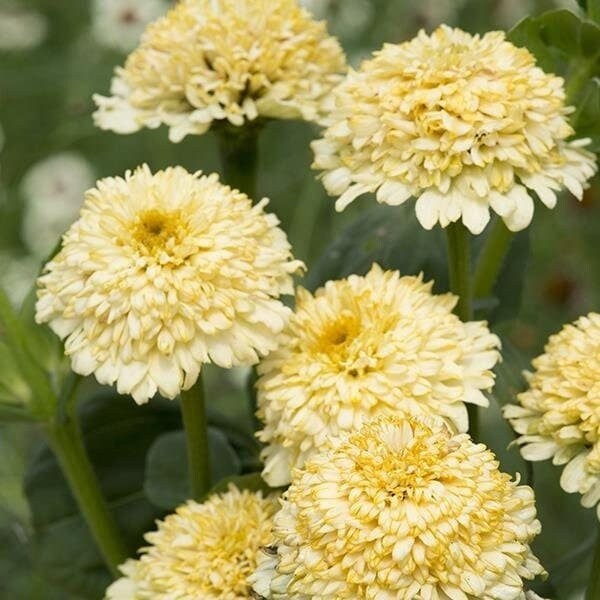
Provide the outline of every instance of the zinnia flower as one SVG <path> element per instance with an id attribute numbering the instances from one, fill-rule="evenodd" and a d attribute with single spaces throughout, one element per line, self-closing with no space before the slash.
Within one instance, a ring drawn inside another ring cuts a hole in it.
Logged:
<path id="1" fill-rule="evenodd" d="M 229 491 L 221 495 L 212 495 L 202 505 L 190 500 L 158 524 L 158 529 L 144 536 L 149 545 L 141 549 L 140 559 L 127 561 L 120 569 L 125 576 L 112 584 L 106 592 L 106 600 L 243 600 L 253 597 L 247 577 L 255 570 L 261 547 L 271 543 L 272 516 L 280 506 L 275 496 L 263 498 L 260 492 L 253 493 L 230 486 Z"/>
<path id="2" fill-rule="evenodd" d="M 532 361 L 535 372 L 526 374 L 529 389 L 517 396 L 520 406 L 511 405 L 504 407 L 504 414 L 517 433 L 521 434 L 517 441 L 521 446 L 521 453 L 526 460 L 537 461 L 552 458 L 555 465 L 565 465 L 560 482 L 563 489 L 570 493 L 578 492 L 582 494 L 581 505 L 590 508 L 597 505 L 597 513 L 600 518 L 600 314 L 591 313 L 566 326 L 559 333 L 550 337 L 543 354 Z"/>
<path id="3" fill-rule="evenodd" d="M 340 281 L 331 281 L 313 295 L 302 289 L 297 291 L 296 310 L 279 338 L 278 348 L 259 365 L 258 396 L 259 416 L 265 424 L 258 437 L 268 444 L 263 453 L 265 461 L 264 478 L 273 487 L 289 483 L 291 467 L 299 466 L 332 435 L 359 428 L 365 420 L 380 414 L 431 415 L 443 417 L 454 430 L 467 431 L 468 420 L 465 402 L 488 406 L 488 401 L 482 392 L 493 387 L 494 376 L 491 370 L 499 358 L 499 339 L 491 334 L 484 322 L 463 323 L 451 312 L 458 298 L 450 294 L 436 295 L 431 294 L 432 283 L 423 283 L 421 277 L 401 276 L 397 271 L 384 271 L 375 264 L 365 277 L 354 275 Z"/>
<path id="4" fill-rule="evenodd" d="M 452 435 L 443 423 L 386 416 L 370 422 L 360 430 L 327 444 L 295 473 L 274 521 L 274 551 L 263 555 L 251 580 L 255 591 L 265 598 L 297 600 L 380 600 L 513 600 L 525 598 L 522 579 L 530 579 L 545 572 L 528 545 L 542 528 L 536 517 L 533 489 L 512 482 L 510 476 L 499 471 L 494 454 L 481 444 L 474 444 L 466 434 Z"/>
<path id="5" fill-rule="evenodd" d="M 289 244 L 275 216 L 264 213 L 265 199 L 253 207 L 247 195 L 220 184 L 217 175 L 191 174 L 179 166 L 152 174 L 146 165 L 122 178 L 105 178 L 87 192 L 80 219 L 64 234 L 63 247 L 40 276 L 36 320 L 47 323 L 62 338 L 66 338 L 65 352 L 71 356 L 73 370 L 85 376 L 94 373 L 100 383 L 116 383 L 118 392 L 131 394 L 138 403 L 145 402 L 157 392 L 172 399 L 183 389 L 189 389 L 197 379 L 202 363 L 210 362 L 226 367 L 253 363 L 273 348 L 290 312 L 277 297 L 293 292 L 292 276 L 303 264 L 292 259 Z"/>
<path id="6" fill-rule="evenodd" d="M 411 41 L 401 44 L 387 44 L 334 91 L 336 106 L 324 138 L 313 143 L 315 155 L 314 167 L 325 171 L 323 182 L 329 194 L 339 197 L 335 208 L 341 210 L 363 193 L 376 192 L 378 202 L 398 206 L 412 196 L 417 197 L 416 214 L 423 228 L 430 229 L 438 222 L 443 227 L 460 219 L 471 232 L 479 234 L 490 220 L 489 208 L 502 217 L 510 231 L 524 229 L 531 221 L 534 209 L 531 189 L 549 209 L 556 204 L 556 192 L 565 187 L 581 200 L 586 181 L 596 172 L 595 156 L 581 148 L 588 140 L 566 141 L 574 132 L 565 117 L 573 110 L 565 106 L 563 79 L 543 72 L 529 51 L 507 42 L 502 31 L 473 36 L 458 29 L 441 26 L 430 37 L 422 31 Z"/>
<path id="7" fill-rule="evenodd" d="M 188 134 L 203 134 L 214 121 L 240 126 L 259 117 L 319 121 L 325 113 L 325 104 L 331 90 L 341 79 L 346 69 L 344 55 L 338 42 L 327 34 L 325 23 L 313 20 L 308 12 L 298 6 L 294 0 L 181 0 L 168 14 L 148 27 L 139 46 L 128 58 L 124 68 L 117 68 L 111 89 L 112 97 L 94 96 L 99 109 L 95 114 L 96 125 L 120 133 L 131 133 L 143 127 L 157 128 L 163 122 L 170 127 L 170 140 L 176 142 Z"/>

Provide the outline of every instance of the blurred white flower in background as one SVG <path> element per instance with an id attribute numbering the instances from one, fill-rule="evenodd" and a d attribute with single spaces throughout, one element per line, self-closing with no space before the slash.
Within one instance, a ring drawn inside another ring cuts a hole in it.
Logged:
<path id="1" fill-rule="evenodd" d="M 440 24 L 452 21 L 456 14 L 464 4 L 466 0 L 420 0 L 413 8 L 417 20 L 420 26 L 427 29 L 435 27 Z"/>
<path id="2" fill-rule="evenodd" d="M 0 272 L 2 275 L 1 285 L 4 290 L 15 307 L 19 307 L 29 292 L 35 284 L 35 280 L 39 272 L 40 266 L 39 260 L 36 257 L 19 255 L 11 252 L 0 252 Z"/>
<path id="3" fill-rule="evenodd" d="M 91 164 L 81 155 L 73 152 L 62 152 L 44 159 L 33 165 L 24 176 L 21 185 L 21 190 L 25 201 L 22 234 L 23 240 L 32 253 L 40 257 L 45 257 L 55 246 L 59 237 L 77 217 L 85 191 L 94 185 L 95 177 Z"/>
<path id="4" fill-rule="evenodd" d="M 97 42 L 102 45 L 125 53 L 129 52 L 135 48 L 139 42 L 142 33 L 148 24 L 167 12 L 170 3 L 164 0 L 94 0 L 92 12 L 92 33 Z"/>
<path id="5" fill-rule="evenodd" d="M 48 29 L 48 23 L 46 17 L 42 14 L 36 11 L 9 4 L 8 6 L 0 7 L 0 51 L 17 51 L 28 50 L 34 48 L 43 42 L 46 37 Z"/>

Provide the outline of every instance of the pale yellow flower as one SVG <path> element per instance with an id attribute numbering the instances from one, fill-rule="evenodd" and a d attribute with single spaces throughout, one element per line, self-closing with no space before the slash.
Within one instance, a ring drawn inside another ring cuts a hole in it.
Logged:
<path id="1" fill-rule="evenodd" d="M 279 506 L 276 496 L 263 498 L 260 492 L 240 491 L 231 484 L 228 492 L 210 497 L 202 504 L 190 501 L 158 523 L 158 529 L 144 536 L 149 545 L 141 549 L 139 560 L 129 560 L 120 567 L 124 576 L 107 589 L 105 600 L 243 600 L 252 597 L 248 577 L 255 569 L 261 548 L 271 543 L 272 518 Z"/>
<path id="2" fill-rule="evenodd" d="M 313 295 L 301 288 L 297 293 L 296 310 L 279 338 L 278 348 L 259 364 L 258 394 L 259 416 L 265 424 L 258 437 L 267 444 L 263 454 L 265 465 L 263 476 L 272 487 L 289 483 L 291 467 L 299 466 L 332 435 L 358 429 L 364 421 L 379 414 L 431 415 L 443 417 L 454 430 L 466 431 L 469 426 L 465 402 L 486 406 L 489 402 L 482 392 L 493 387 L 494 376 L 491 370 L 499 358 L 499 339 L 488 330 L 485 322 L 462 322 L 452 312 L 458 298 L 450 294 L 436 295 L 431 293 L 432 284 L 423 282 L 421 277 L 401 276 L 397 271 L 384 271 L 375 264 L 365 277 L 353 275 L 341 281 L 331 281 Z"/>
<path id="3" fill-rule="evenodd" d="M 170 140 L 176 142 L 188 134 L 203 134 L 215 123 L 224 122 L 237 126 L 259 118 L 321 120 L 325 114 L 331 89 L 339 83 L 346 68 L 344 54 L 336 39 L 329 36 L 324 23 L 313 20 L 308 12 L 298 6 L 295 0 L 181 0 L 168 14 L 148 27 L 138 48 L 128 57 L 124 68 L 117 68 L 112 84 L 110 98 L 96 95 L 94 99 L 99 108 L 94 117 L 99 127 L 121 133 L 131 133 L 143 127 L 155 128 L 164 123 L 170 127 Z"/>
<path id="4" fill-rule="evenodd" d="M 146 165 L 122 178 L 105 178 L 87 192 L 81 215 L 64 236 L 62 249 L 46 267 L 44 276 L 40 277 L 36 321 L 45 322 L 62 338 L 66 338 L 65 351 L 71 357 L 73 370 L 85 376 L 94 373 L 100 383 L 117 385 L 118 392 L 131 394 L 138 403 L 145 402 L 157 392 L 171 399 L 194 384 L 203 363 L 211 362 L 224 367 L 252 364 L 276 346 L 276 336 L 284 326 L 291 311 L 277 298 L 293 292 L 292 274 L 303 264 L 292 259 L 290 246 L 274 215 L 265 213 L 266 198 L 255 206 L 246 195 L 221 184 L 216 175 L 190 174 L 179 166 L 152 174 Z"/>
<path id="5" fill-rule="evenodd" d="M 531 190 L 551 209 L 556 204 L 556 192 L 565 187 L 580 199 L 587 181 L 596 172 L 595 155 L 582 149 L 588 140 L 566 141 L 574 133 L 566 117 L 573 109 L 565 107 L 565 95 L 562 78 L 542 72 L 530 51 L 507 42 L 502 31 L 473 36 L 458 29 L 442 26 L 429 36 L 422 31 L 413 40 L 400 44 L 387 44 L 334 91 L 336 107 L 322 139 L 312 143 L 315 155 L 314 167 L 324 171 L 323 182 L 330 195 L 337 196 L 336 208 L 341 210 L 363 193 L 376 192 L 378 202 L 398 206 L 412 196 L 417 197 L 416 214 L 422 226 L 430 230 L 437 222 L 443 227 L 460 219 L 471 232 L 480 233 L 489 221 L 491 207 L 513 232 L 527 227 L 535 210 Z"/>
<path id="6" fill-rule="evenodd" d="M 481 444 L 474 444 L 466 434 L 452 435 L 443 422 L 383 416 L 364 425 L 361 430 L 331 441 L 308 460 L 304 468 L 295 470 L 289 490 L 283 495 L 282 508 L 274 517 L 274 551 L 262 556 L 251 582 L 256 592 L 267 599 L 316 600 L 525 600 L 523 581 L 545 572 L 528 545 L 542 528 L 536 517 L 533 489 L 510 480 L 510 476 L 500 472 L 494 455 Z"/>
<path id="7" fill-rule="evenodd" d="M 528 389 L 517 396 L 520 406 L 511 405 L 504 407 L 504 414 L 517 433 L 521 434 L 517 441 L 521 446 L 521 453 L 526 460 L 538 461 L 552 458 L 554 465 L 565 465 L 560 482 L 566 492 L 583 494 L 581 501 L 582 505 L 589 508 L 597 506 L 597 513 L 600 520 L 600 314 L 591 313 L 566 326 L 559 333 L 550 337 L 543 354 L 532 361 L 534 373 L 526 373 Z"/>

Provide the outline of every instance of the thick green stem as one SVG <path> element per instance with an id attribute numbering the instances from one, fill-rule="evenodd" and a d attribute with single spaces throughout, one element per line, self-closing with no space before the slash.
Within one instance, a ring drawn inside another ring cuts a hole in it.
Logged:
<path id="1" fill-rule="evenodd" d="M 107 504 L 104 498 L 94 471 L 87 454 L 75 414 L 70 414 L 61 419 L 46 425 L 46 430 L 49 440 L 82 514 L 89 527 L 106 563 L 115 577 L 119 577 L 118 565 L 124 562 L 128 555 L 127 549 Z"/>
<path id="2" fill-rule="evenodd" d="M 181 407 L 186 438 L 189 476 L 193 500 L 201 500 L 210 487 L 211 479 L 207 421 L 202 377 L 200 376 L 195 385 L 189 390 L 181 392 Z"/>
<path id="3" fill-rule="evenodd" d="M 470 255 L 469 232 L 461 222 L 450 223 L 446 229 L 447 234 L 448 258 L 450 285 L 451 291 L 458 296 L 458 302 L 454 311 L 460 319 L 465 322 L 471 320 L 473 315 L 472 308 L 472 297 Z M 477 407 L 471 404 L 467 404 L 469 419 L 469 430 L 472 438 L 477 439 L 479 433 Z"/>
<path id="4" fill-rule="evenodd" d="M 502 219 L 498 218 L 492 226 L 482 249 L 477 260 L 473 280 L 473 297 L 477 299 L 485 298 L 489 297 L 497 280 L 498 276 L 507 254 L 514 234 L 508 230 Z"/>
<path id="5" fill-rule="evenodd" d="M 217 132 L 219 143 L 219 148 L 222 166 L 223 178 L 224 183 L 247 194 L 252 200 L 257 201 L 256 195 L 258 158 L 258 135 L 261 127 L 256 126 L 232 127 L 224 127 Z"/>
<path id="6" fill-rule="evenodd" d="M 463 321 L 468 321 L 472 319 L 472 301 L 470 259 L 469 232 L 461 222 L 452 223 L 446 228 L 447 234 L 450 287 L 451 291 L 459 297 L 455 312 Z"/>
<path id="7" fill-rule="evenodd" d="M 600 527 L 599 525 L 595 550 L 586 597 L 586 600 L 600 600 Z"/>

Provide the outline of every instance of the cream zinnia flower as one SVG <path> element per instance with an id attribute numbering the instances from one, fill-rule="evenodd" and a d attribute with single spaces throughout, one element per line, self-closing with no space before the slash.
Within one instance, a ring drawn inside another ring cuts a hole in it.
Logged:
<path id="1" fill-rule="evenodd" d="M 582 493 L 581 505 L 590 508 L 597 505 L 597 513 L 600 520 L 600 314 L 591 313 L 566 326 L 559 333 L 550 337 L 543 354 L 532 361 L 535 372 L 525 374 L 528 381 L 528 390 L 518 395 L 519 406 L 513 405 L 504 407 L 504 414 L 517 433 L 521 434 L 517 441 L 521 446 L 521 453 L 526 460 L 537 461 L 552 458 L 555 465 L 565 465 L 560 482 L 563 489 L 570 493 Z"/>
<path id="2" fill-rule="evenodd" d="M 423 227 L 430 230 L 438 221 L 442 227 L 460 219 L 471 232 L 480 234 L 490 219 L 489 208 L 501 216 L 510 230 L 524 229 L 532 219 L 534 203 L 530 194 L 532 189 L 547 207 L 555 207 L 557 191 L 565 187 L 580 199 L 587 181 L 596 171 L 595 156 L 581 148 L 588 140 L 565 141 L 574 133 L 565 116 L 573 110 L 564 106 L 565 96 L 562 78 L 543 73 L 528 50 L 511 45 L 500 31 L 475 36 L 443 25 L 430 36 L 421 31 L 414 40 L 398 45 L 388 44 L 335 90 L 336 109 L 323 139 L 313 142 L 316 168 L 326 171 L 322 181 L 330 195 L 339 196 L 335 207 L 340 211 L 361 194 L 375 191 L 379 202 L 397 206 L 412 196 L 417 197 L 416 214 Z"/>
<path id="3" fill-rule="evenodd" d="M 499 358 L 499 339 L 491 334 L 484 322 L 463 323 L 451 312 L 458 298 L 450 294 L 436 295 L 431 294 L 432 283 L 423 283 L 422 277 L 401 277 L 397 271 L 384 271 L 375 264 L 365 277 L 353 275 L 342 281 L 330 281 L 313 296 L 301 288 L 297 293 L 296 310 L 279 338 L 278 348 L 259 365 L 258 395 L 259 415 L 265 425 L 259 436 L 267 445 L 263 453 L 265 464 L 263 476 L 272 487 L 289 483 L 290 468 L 299 466 L 332 435 L 359 428 L 364 420 L 380 414 L 431 415 L 441 416 L 457 431 L 467 431 L 468 420 L 465 402 L 488 406 L 488 401 L 481 391 L 493 387 L 494 376 L 491 370 Z"/>
<path id="4" fill-rule="evenodd" d="M 158 529 L 144 536 L 149 545 L 141 549 L 141 557 L 137 560 L 129 560 L 120 568 L 125 577 L 116 581 L 107 590 L 105 600 L 242 600 L 253 597 L 248 578 L 255 569 L 261 547 L 271 544 L 272 518 L 280 506 L 276 496 L 263 498 L 260 492 L 240 491 L 232 485 L 227 493 L 210 496 L 202 505 L 190 500 L 158 524 Z"/>
<path id="5" fill-rule="evenodd" d="M 253 363 L 276 346 L 276 339 L 291 311 L 278 300 L 279 295 L 293 293 L 292 276 L 303 264 L 291 258 L 290 246 L 274 215 L 265 214 L 266 198 L 253 207 L 248 196 L 219 183 L 217 175 L 192 175 L 179 166 L 152 174 L 146 165 L 122 178 L 106 178 L 87 193 L 80 218 L 64 236 L 62 251 L 45 267 L 46 274 L 40 277 L 36 321 L 45 322 L 66 342 L 65 351 L 72 359 L 72 370 L 83 375 L 94 373 L 100 383 L 116 383 L 119 393 L 130 393 L 139 404 L 146 401 L 157 392 L 172 399 L 183 389 L 189 389 L 197 379 L 202 363 L 210 362 L 226 367 Z"/>
<path id="6" fill-rule="evenodd" d="M 131 133 L 143 127 L 155 128 L 164 123 L 170 127 L 170 140 L 176 143 L 188 134 L 203 134 L 214 121 L 240 126 L 259 117 L 320 121 L 327 110 L 325 105 L 332 88 L 339 83 L 346 69 L 344 55 L 338 42 L 327 34 L 325 23 L 313 20 L 308 12 L 298 6 L 295 0 L 181 0 L 168 14 L 151 25 L 143 35 L 141 44 L 128 58 L 124 68 L 117 68 L 111 89 L 112 97 L 94 96 L 99 109 L 94 116 L 99 127 L 121 133 Z"/>
<path id="7" fill-rule="evenodd" d="M 258 569 L 251 579 L 255 591 L 266 598 L 297 600 L 512 600 L 525 598 L 522 578 L 531 579 L 544 571 L 528 545 L 542 527 L 536 517 L 533 489 L 513 483 L 509 475 L 500 472 L 494 455 L 481 444 L 474 444 L 466 434 L 452 435 L 443 423 L 384 416 L 365 425 L 361 430 L 333 441 L 308 460 L 304 468 L 296 470 L 280 511 L 274 516 L 274 552 L 260 557 Z"/>

